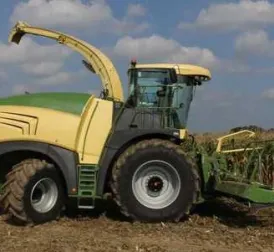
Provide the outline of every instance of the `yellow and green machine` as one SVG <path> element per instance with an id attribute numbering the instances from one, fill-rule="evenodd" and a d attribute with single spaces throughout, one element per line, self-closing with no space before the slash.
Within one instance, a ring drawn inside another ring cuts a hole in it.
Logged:
<path id="1" fill-rule="evenodd" d="M 122 84 L 119 75 L 109 58 L 98 49 L 86 42 L 72 36 L 60 32 L 32 26 L 20 20 L 10 31 L 9 41 L 19 44 L 25 34 L 36 35 L 52 39 L 80 53 L 84 58 L 83 63 L 91 72 L 100 76 L 103 88 L 100 96 L 78 93 L 36 93 L 0 98 L 0 181 L 2 185 L 1 204 L 5 212 L 10 214 L 12 218 L 23 223 L 42 223 L 56 219 L 64 209 L 70 209 L 72 201 L 78 209 L 96 209 L 96 201 L 110 195 L 119 207 L 122 213 L 134 220 L 145 221 L 170 221 L 179 220 L 198 204 L 209 198 L 218 195 L 227 195 L 247 204 L 271 205 L 274 201 L 272 179 L 265 180 L 271 173 L 271 163 L 267 161 L 272 152 L 272 144 L 260 145 L 248 142 L 248 146 L 228 148 L 225 142 L 235 145 L 235 138 L 251 139 L 253 132 L 243 131 L 217 139 L 219 143 L 215 150 L 209 152 L 188 135 L 187 121 L 191 103 L 196 87 L 211 79 L 211 72 L 203 67 L 186 64 L 142 64 L 132 61 L 128 71 L 128 96 L 124 97 Z"/>

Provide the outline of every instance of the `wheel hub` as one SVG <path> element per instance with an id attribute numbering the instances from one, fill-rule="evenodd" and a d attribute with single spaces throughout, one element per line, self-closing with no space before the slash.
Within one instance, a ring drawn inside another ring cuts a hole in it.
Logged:
<path id="1" fill-rule="evenodd" d="M 156 176 L 154 176 L 148 180 L 148 186 L 147 186 L 150 191 L 155 192 L 159 192 L 163 189 L 163 185 L 164 185 L 163 181 L 160 177 Z"/>
<path id="2" fill-rule="evenodd" d="M 132 187 L 133 193 L 136 199 L 143 205 L 149 208 L 154 209 L 161 209 L 166 207 L 173 203 L 177 198 L 179 194 L 181 186 L 181 183 L 179 175 L 175 168 L 169 163 L 161 160 L 151 160 L 139 166 L 136 170 L 133 176 L 132 181 Z"/>
<path id="3" fill-rule="evenodd" d="M 43 213 L 45 213 L 49 211 L 53 208 L 57 201 L 58 195 L 58 191 L 56 183 L 51 179 L 49 178 L 43 178 L 36 183 L 32 189 L 30 197 L 32 207 L 38 212 Z"/>
<path id="4" fill-rule="evenodd" d="M 43 196 L 43 191 L 42 189 L 37 187 L 33 192 L 32 201 L 33 203 L 37 203 L 37 202 L 41 201 L 41 200 Z"/>

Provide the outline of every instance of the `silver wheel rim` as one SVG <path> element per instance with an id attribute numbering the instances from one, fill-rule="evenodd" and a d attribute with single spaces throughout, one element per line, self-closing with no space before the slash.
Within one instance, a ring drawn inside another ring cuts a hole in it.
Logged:
<path id="1" fill-rule="evenodd" d="M 56 184 L 52 179 L 48 178 L 44 178 L 40 180 L 34 185 L 34 186 L 31 192 L 30 198 L 32 207 L 38 212 L 41 213 L 45 213 L 49 211 L 53 208 L 57 201 L 58 195 L 58 189 Z"/>
<path id="2" fill-rule="evenodd" d="M 149 208 L 154 209 L 161 209 L 166 207 L 173 203 L 177 198 L 179 194 L 181 187 L 181 181 L 178 173 L 174 167 L 170 164 L 164 161 L 158 160 L 153 160 L 145 163 L 138 167 L 136 171 L 133 176 L 132 183 L 132 187 L 133 193 L 137 200 L 143 205 Z"/>

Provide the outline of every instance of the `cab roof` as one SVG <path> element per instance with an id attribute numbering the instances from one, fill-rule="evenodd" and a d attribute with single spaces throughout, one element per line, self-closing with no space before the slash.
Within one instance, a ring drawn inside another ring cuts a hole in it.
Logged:
<path id="1" fill-rule="evenodd" d="M 135 66 L 135 68 L 159 68 L 175 68 L 177 74 L 180 75 L 184 75 L 199 76 L 205 78 L 204 81 L 212 80 L 211 79 L 211 72 L 207 69 L 203 67 L 195 65 L 187 64 L 178 64 L 166 63 L 162 63 L 142 64 L 138 64 L 138 62 Z"/>

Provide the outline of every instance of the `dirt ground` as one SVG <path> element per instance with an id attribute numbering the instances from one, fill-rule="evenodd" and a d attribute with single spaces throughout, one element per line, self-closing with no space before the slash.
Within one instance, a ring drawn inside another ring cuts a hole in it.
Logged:
<path id="1" fill-rule="evenodd" d="M 106 212 L 99 216 L 94 214 L 62 217 L 60 220 L 38 226 L 30 227 L 22 227 L 13 225 L 7 221 L 7 216 L 2 215 L 0 221 L 0 251 L 4 251 L 53 252 L 93 251 L 92 252 L 102 251 L 107 252 L 113 251 L 158 252 L 180 252 L 197 251 L 202 252 L 269 251 L 274 251 L 274 209 L 264 210 L 256 214 L 247 214 L 244 208 L 239 207 L 227 202 L 222 199 L 202 205 L 187 219 L 177 223 L 167 223 L 149 224 L 131 223 L 112 210 Z"/>

